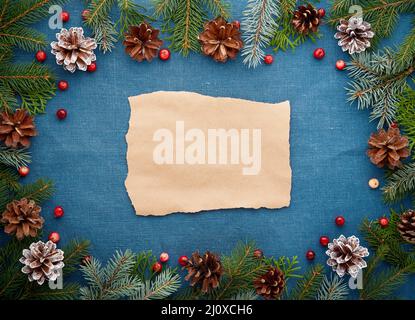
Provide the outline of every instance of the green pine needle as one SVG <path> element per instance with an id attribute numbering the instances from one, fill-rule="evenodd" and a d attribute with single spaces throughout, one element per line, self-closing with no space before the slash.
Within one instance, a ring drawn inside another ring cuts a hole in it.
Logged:
<path id="1" fill-rule="evenodd" d="M 26 166 L 31 162 L 31 156 L 27 149 L 17 149 L 9 148 L 2 146 L 0 146 L 0 163 L 9 166 L 15 167 L 16 169 L 21 167 Z"/>
<path id="2" fill-rule="evenodd" d="M 47 179 L 40 179 L 35 182 L 30 184 L 22 185 L 17 191 L 15 198 L 18 199 L 26 198 L 35 201 L 38 205 L 49 199 L 53 195 L 54 191 L 54 185 L 52 181 Z"/>
<path id="3" fill-rule="evenodd" d="M 295 300 L 306 300 L 315 299 L 324 277 L 323 270 L 324 272 L 324 267 L 318 263 L 317 265 L 310 267 L 309 271 L 305 274 L 303 278 L 298 280 L 295 288 L 291 291 L 290 299 Z"/>
<path id="4" fill-rule="evenodd" d="M 398 169 L 388 176 L 386 185 L 382 188 L 384 200 L 388 203 L 396 202 L 405 198 L 410 195 L 413 195 L 415 192 L 415 162 L 411 162 Z"/>
<path id="5" fill-rule="evenodd" d="M 398 107 L 396 117 L 396 119 L 405 135 L 408 137 L 410 150 L 413 151 L 415 146 L 415 90 L 409 87 L 407 87 L 405 91 L 399 96 L 399 100 L 397 105 Z M 412 151 L 412 158 L 415 159 L 415 155 Z M 412 45 L 414 48 L 415 39 L 415 37 Z"/>
<path id="6" fill-rule="evenodd" d="M 349 294 L 349 289 L 348 284 L 344 282 L 344 279 L 332 274 L 331 277 L 325 276 L 317 293 L 316 300 L 346 300 Z"/>

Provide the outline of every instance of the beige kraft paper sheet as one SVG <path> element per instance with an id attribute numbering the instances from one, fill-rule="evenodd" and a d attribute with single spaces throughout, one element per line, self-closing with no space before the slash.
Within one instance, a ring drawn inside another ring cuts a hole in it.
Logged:
<path id="1" fill-rule="evenodd" d="M 129 98 L 131 113 L 129 128 L 126 139 L 128 147 L 127 152 L 128 174 L 125 184 L 137 215 L 164 215 L 176 212 L 185 212 L 192 213 L 204 210 L 235 208 L 280 208 L 290 205 L 291 178 L 289 136 L 290 126 L 290 106 L 288 101 L 276 104 L 255 102 L 241 99 L 211 97 L 189 92 L 155 92 Z"/>

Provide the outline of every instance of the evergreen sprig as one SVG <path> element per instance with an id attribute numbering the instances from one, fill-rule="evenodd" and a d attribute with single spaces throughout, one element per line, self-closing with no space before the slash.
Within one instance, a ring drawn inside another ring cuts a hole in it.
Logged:
<path id="1" fill-rule="evenodd" d="M 375 34 L 374 38 L 372 40 L 372 47 L 378 43 L 380 39 L 390 36 L 397 24 L 399 14 L 404 13 L 411 13 L 415 12 L 415 0 L 335 0 L 332 4 L 328 23 L 336 27 L 341 19 L 348 19 L 357 12 L 349 12 L 352 6 L 359 6 L 363 9 L 359 12 L 363 15 L 364 20 L 370 23 Z"/>
<path id="2" fill-rule="evenodd" d="M 274 47 L 274 51 L 278 52 L 280 50 L 285 51 L 289 49 L 293 50 L 297 47 L 303 43 L 309 38 L 313 43 L 322 36 L 319 31 L 315 33 L 310 33 L 306 35 L 300 34 L 296 31 L 292 24 L 293 13 L 296 6 L 297 0 L 280 0 L 280 9 L 281 13 L 277 20 L 277 27 L 273 36 L 270 42 L 270 46 Z"/>
<path id="3" fill-rule="evenodd" d="M 382 188 L 384 200 L 388 203 L 398 202 L 396 201 L 402 200 L 408 196 L 412 196 L 414 199 L 415 189 L 415 161 L 410 163 L 406 164 L 389 175 L 387 177 L 387 181 L 386 185 Z"/>
<path id="4" fill-rule="evenodd" d="M 49 199 L 53 194 L 55 189 L 53 181 L 46 179 L 39 179 L 33 183 L 23 185 L 16 191 L 15 199 L 28 198 L 26 199 L 34 200 L 37 204 L 41 204 L 45 201 Z"/>
<path id="5" fill-rule="evenodd" d="M 398 106 L 396 117 L 396 120 L 404 133 L 408 137 L 410 150 L 413 151 L 415 146 L 415 90 L 408 86 L 399 97 L 397 106 Z M 412 46 L 415 47 L 415 38 L 412 43 Z M 412 158 L 415 159 L 415 154 L 412 152 Z"/>
<path id="6" fill-rule="evenodd" d="M 89 12 L 84 22 L 86 26 L 92 29 L 93 35 L 97 42 L 100 50 L 104 53 L 110 52 L 114 47 L 119 38 L 126 32 L 129 26 L 138 24 L 145 20 L 152 20 L 148 15 L 144 14 L 145 8 L 131 0 L 92 0 L 88 2 L 88 8 Z M 111 16 L 111 13 L 114 7 L 117 7 L 119 13 L 119 17 L 115 22 Z"/>
<path id="7" fill-rule="evenodd" d="M 378 120 L 378 128 L 382 128 L 386 125 L 390 125 L 394 120 L 396 115 L 397 105 L 399 97 L 407 87 L 406 79 L 415 71 L 415 59 L 407 60 L 405 65 L 396 62 L 396 53 L 389 49 L 385 49 L 383 53 L 363 53 L 353 56 L 351 63 L 347 68 L 349 72 L 349 76 L 352 80 L 349 84 L 347 91 L 349 96 L 348 101 L 353 102 L 357 102 L 359 109 L 371 108 L 372 110 L 370 117 L 371 121 Z"/>
<path id="8" fill-rule="evenodd" d="M 154 280 L 146 280 L 143 284 L 138 292 L 132 296 L 132 300 L 150 300 L 165 299 L 172 295 L 179 289 L 181 285 L 180 276 L 172 269 L 168 268 L 156 276 L 155 276 Z"/>
<path id="9" fill-rule="evenodd" d="M 290 299 L 295 300 L 308 300 L 315 299 L 316 296 L 324 278 L 324 268 L 321 264 L 316 264 L 309 269 L 302 278 L 297 281 L 296 286 L 292 290 L 290 295 Z"/>
<path id="10" fill-rule="evenodd" d="M 142 283 L 139 278 L 130 274 L 131 271 L 135 263 L 135 255 L 130 251 L 128 250 L 123 253 L 117 251 L 109 261 L 105 267 L 103 267 L 100 261 L 93 257 L 88 261 L 81 268 L 84 278 L 89 285 L 80 289 L 80 297 L 84 300 L 114 300 L 132 296 L 140 290 Z"/>
<path id="11" fill-rule="evenodd" d="M 254 68 L 261 64 L 264 57 L 265 56 L 264 49 L 270 42 L 274 34 L 278 27 L 277 21 L 281 14 L 281 12 L 278 0 L 248 0 L 247 6 L 243 13 L 243 18 L 241 24 L 241 29 L 243 33 L 244 47 L 242 50 L 242 55 L 244 58 L 243 63 Z"/>
<path id="12" fill-rule="evenodd" d="M 332 274 L 330 277 L 324 275 L 324 278 L 317 293 L 316 300 L 346 300 L 349 294 L 349 289 L 348 285 L 344 281 L 344 279 Z"/>
<path id="13" fill-rule="evenodd" d="M 31 161 L 31 156 L 27 149 L 17 149 L 9 148 L 4 146 L 0 146 L 0 164 L 5 164 L 3 165 L 11 166 L 17 168 L 19 168 L 23 166 L 27 166 Z"/>
<path id="14" fill-rule="evenodd" d="M 183 56 L 187 56 L 191 51 L 196 52 L 200 52 L 200 45 L 198 40 L 198 36 L 202 29 L 203 25 L 208 17 L 212 17 L 221 16 L 226 19 L 229 17 L 229 4 L 223 0 L 154 0 L 155 12 L 155 16 L 162 19 L 162 31 L 171 34 L 167 39 L 170 41 L 170 47 L 175 51 L 180 52 Z"/>

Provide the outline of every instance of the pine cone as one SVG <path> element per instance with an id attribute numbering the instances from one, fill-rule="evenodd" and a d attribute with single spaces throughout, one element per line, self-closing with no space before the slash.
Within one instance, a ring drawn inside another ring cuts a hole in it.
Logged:
<path id="1" fill-rule="evenodd" d="M 164 42 L 158 38 L 159 34 L 159 30 L 152 28 L 152 26 L 145 22 L 143 22 L 138 26 L 129 26 L 129 32 L 125 36 L 124 44 L 126 53 L 128 53 L 132 59 L 142 62 L 144 60 L 150 61 L 157 56 L 158 51 Z"/>
<path id="2" fill-rule="evenodd" d="M 260 295 L 266 299 L 277 299 L 282 293 L 284 289 L 286 284 L 285 277 L 283 272 L 277 268 L 271 268 L 268 272 L 258 278 L 254 280 L 254 286 L 258 295 Z"/>
<path id="3" fill-rule="evenodd" d="M 56 61 L 58 65 L 63 65 L 64 69 L 73 73 L 78 69 L 82 71 L 86 71 L 88 66 L 94 61 L 96 61 L 96 56 L 93 51 L 98 47 L 94 38 L 84 37 L 84 31 L 82 27 L 73 27 L 68 30 L 64 28 L 58 33 L 56 35 L 57 41 L 51 42 L 52 52 L 56 57 Z"/>
<path id="4" fill-rule="evenodd" d="M 409 243 L 414 244 L 415 244 L 415 211 L 413 210 L 408 210 L 400 216 L 400 220 L 397 224 L 397 228 L 403 239 Z"/>
<path id="5" fill-rule="evenodd" d="M 337 39 L 339 39 L 338 44 L 342 49 L 343 51 L 347 51 L 351 54 L 363 52 L 364 51 L 371 46 L 371 40 L 375 34 L 371 29 L 371 25 L 363 20 L 362 18 L 355 17 L 351 17 L 348 21 L 343 19 L 340 20 L 340 23 L 337 27 L 338 32 L 333 36 Z"/>
<path id="6" fill-rule="evenodd" d="M 41 208 L 32 200 L 27 200 L 25 197 L 20 200 L 16 200 L 6 205 L 6 209 L 3 213 L 0 222 L 5 224 L 4 231 L 8 234 L 15 234 L 18 240 L 22 240 L 23 238 L 28 236 L 35 237 L 38 231 L 42 228 L 44 223 L 44 219 L 40 216 Z"/>
<path id="7" fill-rule="evenodd" d="M 367 154 L 370 158 L 371 162 L 381 168 L 386 165 L 392 170 L 396 168 L 401 166 L 400 158 L 405 158 L 409 156 L 408 142 L 408 138 L 405 136 L 401 136 L 400 133 L 399 128 L 390 127 L 387 132 L 383 129 L 380 129 L 377 133 L 373 133 L 368 141 L 369 147 Z"/>
<path id="8" fill-rule="evenodd" d="M 360 241 L 357 237 L 353 236 L 346 238 L 345 236 L 341 235 L 338 239 L 334 239 L 333 242 L 328 244 L 328 249 L 326 253 L 329 257 L 327 263 L 341 278 L 346 274 L 350 274 L 354 278 L 356 278 L 358 274 L 360 269 L 367 267 L 367 262 L 362 258 L 369 256 L 369 253 L 367 248 L 360 246 Z"/>
<path id="9" fill-rule="evenodd" d="M 229 23 L 221 17 L 219 17 L 214 20 L 205 23 L 203 32 L 199 34 L 198 38 L 201 45 L 202 52 L 207 56 L 211 56 L 216 62 L 225 62 L 229 59 L 234 59 L 243 46 L 243 42 L 241 39 L 241 33 L 235 22 Z"/>
<path id="10" fill-rule="evenodd" d="M 28 274 L 28 278 L 30 282 L 35 281 L 40 285 L 49 280 L 54 281 L 61 275 L 61 271 L 64 266 L 64 253 L 61 249 L 56 249 L 56 244 L 51 241 L 45 242 L 39 241 L 36 243 L 32 243 L 29 248 L 23 250 L 23 257 L 19 261 L 25 266 L 21 269 L 23 273 Z"/>
<path id="11" fill-rule="evenodd" d="M 37 134 L 36 128 L 34 122 L 34 118 L 28 114 L 24 109 L 18 109 L 12 114 L 5 112 L 0 113 L 0 141 L 4 141 L 5 145 L 9 147 L 15 148 L 22 147 L 29 147 L 31 143 L 30 142 L 30 137 L 36 136 Z"/>
<path id="12" fill-rule="evenodd" d="M 317 9 L 310 4 L 306 6 L 302 6 L 304 5 L 299 6 L 297 10 L 293 14 L 292 24 L 296 31 L 301 34 L 305 35 L 310 32 L 317 32 L 321 21 L 321 18 L 319 14 Z"/>
<path id="13" fill-rule="evenodd" d="M 184 280 L 190 281 L 190 286 L 201 285 L 202 289 L 202 292 L 206 293 L 215 288 L 218 287 L 220 279 L 223 273 L 223 268 L 220 259 L 217 255 L 207 251 L 202 257 L 198 252 L 194 252 L 184 268 L 187 269 L 188 273 Z"/>

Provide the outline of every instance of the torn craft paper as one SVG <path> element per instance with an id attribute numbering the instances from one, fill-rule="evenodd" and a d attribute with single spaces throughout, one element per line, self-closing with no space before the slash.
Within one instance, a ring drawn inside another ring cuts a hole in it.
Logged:
<path id="1" fill-rule="evenodd" d="M 290 205 L 291 177 L 289 137 L 290 125 L 290 106 L 288 101 L 276 104 L 255 102 L 241 99 L 211 97 L 189 92 L 157 92 L 129 98 L 131 113 L 128 132 L 126 138 L 128 147 L 127 152 L 128 175 L 125 184 L 137 215 L 164 215 L 176 212 L 185 212 L 192 213 L 204 210 L 235 208 L 280 208 Z"/>

